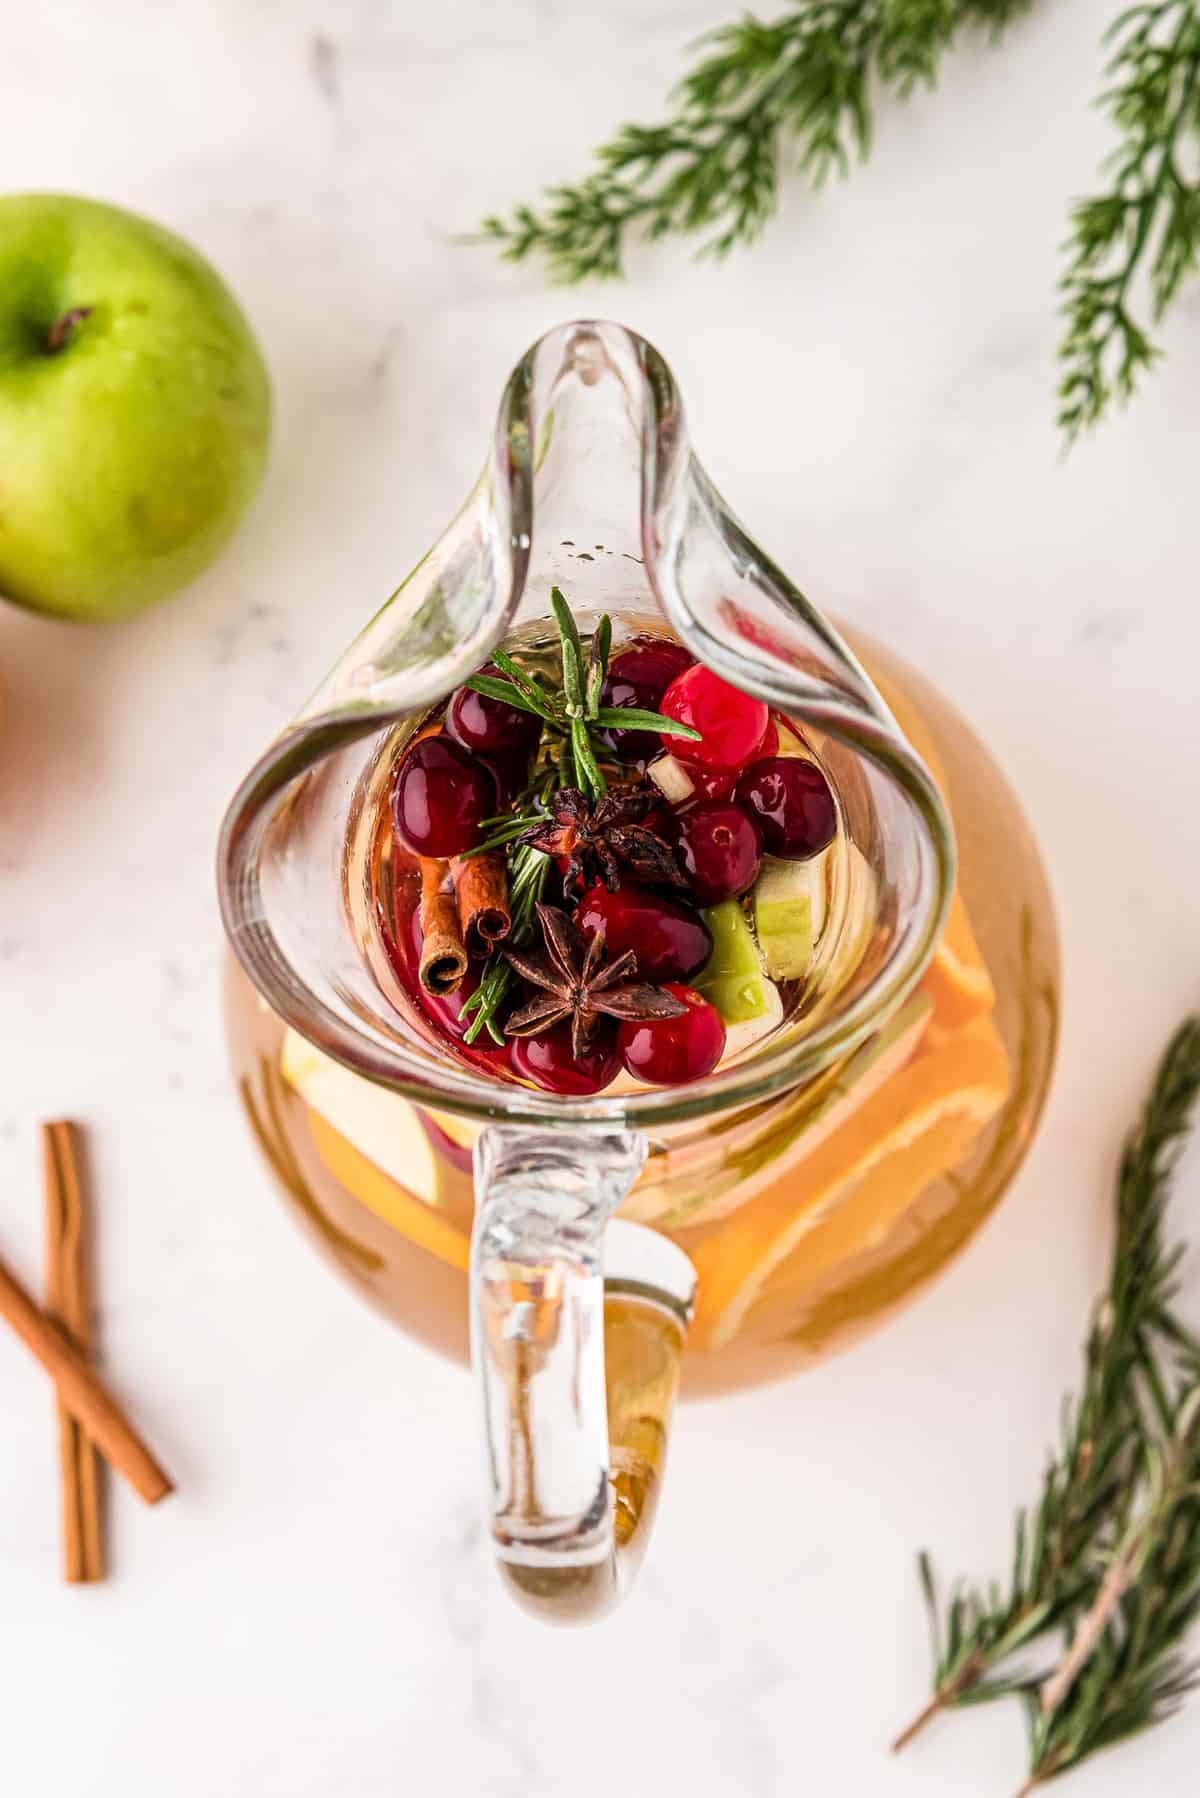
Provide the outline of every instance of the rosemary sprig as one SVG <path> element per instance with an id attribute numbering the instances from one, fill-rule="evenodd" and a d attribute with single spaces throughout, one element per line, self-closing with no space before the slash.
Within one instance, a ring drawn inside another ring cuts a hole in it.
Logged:
<path id="1" fill-rule="evenodd" d="M 1200 0 L 1147 0 L 1120 13 L 1104 39 L 1115 47 L 1106 71 L 1112 82 L 1100 99 L 1122 136 L 1109 162 L 1111 178 L 1106 191 L 1084 199 L 1073 210 L 1068 264 L 1060 285 L 1065 328 L 1060 350 L 1063 372 L 1059 388 L 1059 423 L 1069 442 L 1103 415 L 1113 397 L 1128 400 L 1142 371 L 1150 368 L 1161 353 L 1134 315 L 1132 291 L 1136 276 L 1147 278 L 1150 321 L 1158 325 L 1200 255 Z"/>
<path id="2" fill-rule="evenodd" d="M 624 126 L 595 153 L 596 169 L 580 181 L 547 188 L 542 208 L 518 205 L 510 217 L 490 215 L 482 225 L 511 261 L 541 255 L 557 278 L 570 282 L 621 275 L 625 236 L 636 225 L 653 238 L 674 234 L 702 235 L 704 252 L 718 256 L 754 239 L 775 211 L 782 146 L 794 142 L 800 170 L 817 186 L 833 171 L 848 172 L 852 156 L 865 157 L 871 142 L 873 92 L 882 85 L 906 97 L 918 84 L 934 84 L 942 56 L 965 24 L 981 25 L 996 33 L 1031 0 L 805 0 L 769 22 L 748 15 L 701 39 L 703 52 L 674 92 L 674 108 L 664 122 Z"/>
<path id="3" fill-rule="evenodd" d="M 893 1745 L 902 1748 L 941 1710 L 1028 1690 L 1028 1672 L 1010 1673 L 1005 1663 L 1035 1639 L 1072 1623 L 1095 1599 L 1104 1577 L 1106 1557 L 1129 1523 L 1148 1446 L 1174 1416 L 1169 1390 L 1172 1366 L 1195 1357 L 1194 1339 L 1174 1313 L 1176 1274 L 1182 1250 L 1166 1246 L 1164 1224 L 1173 1156 L 1200 1090 L 1200 1017 L 1178 1029 L 1161 1062 L 1139 1127 L 1125 1147 L 1117 1184 L 1117 1225 L 1108 1292 L 1093 1316 L 1086 1347 L 1084 1388 L 1078 1403 L 1066 1405 L 1061 1446 L 1047 1467 L 1038 1505 L 1017 1515 L 1011 1577 L 1006 1589 L 955 1591 L 942 1614 L 928 1556 L 920 1556 L 919 1569 L 930 1615 L 934 1646 L 934 1690 L 929 1704 Z"/>
<path id="4" fill-rule="evenodd" d="M 1177 1402 L 1165 1445 L 1147 1446 L 1141 1504 L 1116 1546 L 1092 1604 L 1078 1622 L 1063 1661 L 1037 1691 L 1031 1685 L 1025 1694 L 1030 1724 L 1031 1767 L 1021 1798 L 1096 1753 L 1172 1715 L 1185 1695 L 1200 1682 L 1200 1663 L 1182 1659 L 1177 1648 L 1200 1618 L 1200 1381 L 1190 1380 Z"/>

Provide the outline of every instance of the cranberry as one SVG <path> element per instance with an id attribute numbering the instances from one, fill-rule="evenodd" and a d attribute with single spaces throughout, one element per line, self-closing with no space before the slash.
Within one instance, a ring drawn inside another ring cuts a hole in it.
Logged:
<path id="1" fill-rule="evenodd" d="M 664 1019 L 623 1022 L 619 1028 L 618 1043 L 625 1069 L 637 1079 L 657 1085 L 678 1085 L 698 1079 L 713 1071 L 724 1053 L 726 1034 L 724 1023 L 715 1008 L 691 987 L 672 983 L 665 989 L 689 1008 L 682 1015 Z"/>
<path id="2" fill-rule="evenodd" d="M 496 780 L 500 808 L 510 805 L 527 783 L 529 774 L 530 754 L 527 749 L 515 752 L 490 754 L 480 758 Z"/>
<path id="3" fill-rule="evenodd" d="M 756 820 L 767 852 L 786 859 L 806 860 L 831 843 L 836 831 L 836 810 L 829 784 L 817 765 L 794 757 L 771 757 L 756 761 L 741 772 L 736 789 L 737 803 Z"/>
<path id="4" fill-rule="evenodd" d="M 466 748 L 483 752 L 505 754 L 512 751 L 524 751 L 527 756 L 540 736 L 541 722 L 537 716 L 463 686 L 456 690 L 449 703 L 445 719 L 445 731 L 455 742 Z M 495 678 L 506 679 L 500 669 L 488 664 L 479 673 Z"/>
<path id="5" fill-rule="evenodd" d="M 681 645 L 664 639 L 647 641 L 621 652 L 611 661 L 601 696 L 601 704 L 610 707 L 659 710 L 662 695 L 677 676 L 693 665 L 693 656 Z M 610 728 L 601 733 L 609 748 L 622 760 L 643 762 L 660 753 L 659 735 L 651 731 Z"/>
<path id="6" fill-rule="evenodd" d="M 686 803 L 692 804 L 699 800 L 724 800 L 732 798 L 739 771 L 691 766 L 687 771 L 693 784 L 693 793 Z M 769 716 L 763 736 L 756 748 L 752 760 L 777 753 L 779 739 L 778 729 L 773 717 Z"/>
<path id="7" fill-rule="evenodd" d="M 512 1039 L 511 1066 L 514 1072 L 548 1092 L 581 1096 L 597 1093 L 610 1084 L 618 1071 L 621 1059 L 614 1032 L 600 1026 L 590 1047 L 578 1058 L 573 1051 L 571 1022 L 567 1020 L 540 1034 Z"/>
<path id="8" fill-rule="evenodd" d="M 578 925 L 588 934 L 603 928 L 610 959 L 615 959 L 629 949 L 635 950 L 638 976 L 647 983 L 688 979 L 704 965 L 711 953 L 712 935 L 701 918 L 684 905 L 627 884 L 611 893 L 599 882 L 585 894 L 577 914 Z"/>
<path id="9" fill-rule="evenodd" d="M 392 816 L 397 833 L 408 848 L 416 855 L 441 858 L 459 854 L 474 846 L 479 836 L 481 821 L 497 812 L 499 798 L 496 781 L 490 769 L 468 750 L 441 734 L 421 739 L 403 757 L 392 795 Z"/>
<path id="10" fill-rule="evenodd" d="M 695 767 L 688 770 L 693 786 L 693 794 L 687 803 L 694 803 L 697 798 L 701 800 L 725 800 L 731 798 L 737 779 L 737 771 L 713 770 Z"/>
<path id="11" fill-rule="evenodd" d="M 705 907 L 742 895 L 755 881 L 761 864 L 762 842 L 757 826 L 736 806 L 718 801 L 705 801 L 675 818 L 672 835 L 681 867 L 688 880 L 691 896 Z"/>
<path id="12" fill-rule="evenodd" d="M 700 742 L 664 735 L 663 745 L 682 762 L 719 770 L 738 769 L 755 756 L 770 721 L 768 705 L 732 686 L 702 664 L 697 664 L 675 679 L 664 694 L 658 709 L 666 715 L 700 732 Z"/>

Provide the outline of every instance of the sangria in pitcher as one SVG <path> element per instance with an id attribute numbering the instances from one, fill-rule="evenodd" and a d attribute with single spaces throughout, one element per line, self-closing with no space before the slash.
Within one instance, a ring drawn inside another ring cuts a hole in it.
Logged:
<path id="1" fill-rule="evenodd" d="M 340 1269 L 400 1324 L 438 1349 L 473 1360 L 482 1386 L 491 1531 L 501 1567 L 523 1601 L 551 1615 L 589 1615 L 613 1600 L 646 1540 L 676 1386 L 701 1394 L 781 1375 L 875 1323 L 948 1261 L 989 1212 L 1027 1147 L 1046 1087 L 1055 1039 L 1057 952 L 1051 905 L 1036 850 L 1007 784 L 957 713 L 891 650 L 841 637 L 738 525 L 692 455 L 672 374 L 649 344 L 617 326 L 583 322 L 552 332 L 522 359 L 506 388 L 485 473 L 455 522 L 246 780 L 227 817 L 220 853 L 223 911 L 234 951 L 227 1002 L 232 1056 L 248 1120 L 290 1203 Z"/>

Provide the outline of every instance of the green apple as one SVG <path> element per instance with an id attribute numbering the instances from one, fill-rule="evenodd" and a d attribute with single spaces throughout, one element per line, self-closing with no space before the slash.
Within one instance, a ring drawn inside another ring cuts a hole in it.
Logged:
<path id="1" fill-rule="evenodd" d="M 270 388 L 261 353 L 241 309 L 212 266 L 183 240 L 142 217 L 99 202 L 53 194 L 0 195 L 0 594 L 34 610 L 78 619 L 111 620 L 137 612 L 174 591 L 211 563 L 232 534 L 261 480 L 269 442 Z"/>

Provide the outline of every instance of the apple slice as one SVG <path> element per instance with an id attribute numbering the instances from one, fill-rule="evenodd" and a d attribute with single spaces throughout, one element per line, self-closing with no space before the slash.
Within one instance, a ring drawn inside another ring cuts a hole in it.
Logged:
<path id="1" fill-rule="evenodd" d="M 753 893 L 755 927 L 767 974 L 774 980 L 801 980 L 809 970 L 815 943 L 825 922 L 828 902 L 828 852 L 803 862 L 765 857 Z"/>
<path id="2" fill-rule="evenodd" d="M 346 1070 L 293 1030 L 287 1029 L 279 1062 L 282 1077 L 312 1111 L 317 1113 L 366 1158 L 404 1190 L 431 1205 L 437 1204 L 438 1180 L 437 1161 L 429 1135 L 423 1127 L 416 1107 L 408 1100 Z"/>
<path id="3" fill-rule="evenodd" d="M 769 1007 L 761 957 L 739 901 L 729 900 L 704 911 L 702 915 L 711 933 L 713 944 L 708 960 L 693 984 L 717 1010 L 728 1027 L 763 1017 Z"/>

